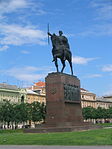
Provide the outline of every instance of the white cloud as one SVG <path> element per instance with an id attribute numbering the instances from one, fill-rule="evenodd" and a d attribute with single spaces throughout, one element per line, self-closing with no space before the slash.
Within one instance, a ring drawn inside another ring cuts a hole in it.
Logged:
<path id="1" fill-rule="evenodd" d="M 2 37 L 0 41 L 0 42 L 3 46 L 4 44 L 11 45 L 16 45 L 31 44 L 37 44 L 44 45 L 46 44 L 45 40 L 46 36 L 46 35 L 47 34 L 42 31 L 38 29 L 37 29 L 33 26 L 22 26 L 14 24 L 15 25 L 1 24 L 0 25 L 0 30 Z"/>
<path id="2" fill-rule="evenodd" d="M 103 36 L 101 35 L 106 36 L 112 36 L 112 23 L 103 23 L 105 24 L 100 24 L 94 25 L 90 27 L 88 27 L 88 29 L 83 32 L 77 33 L 77 36 L 92 36 L 90 35 L 97 36 Z"/>
<path id="3" fill-rule="evenodd" d="M 43 9 L 42 11 L 42 4 L 37 1 L 36 0 L 36 4 L 31 0 L 1 0 L 0 3 L 0 15 L 6 15 L 10 13 L 16 12 L 17 13 L 19 12 L 20 15 L 20 12 L 19 10 L 21 10 L 27 9 L 31 12 L 29 13 L 34 12 L 39 15 L 42 15 L 46 13 Z"/>
<path id="4" fill-rule="evenodd" d="M 7 45 L 3 45 L 5 46 L 0 47 L 0 51 L 6 51 L 9 47 Z"/>
<path id="5" fill-rule="evenodd" d="M 100 74 L 91 74 L 84 77 L 85 78 L 98 78 L 103 76 Z"/>
<path id="6" fill-rule="evenodd" d="M 24 73 L 20 74 L 16 74 L 15 78 L 19 80 L 30 82 L 34 82 L 33 81 L 45 78 L 45 75 L 43 74 L 25 74 L 27 73 L 23 74 Z"/>
<path id="7" fill-rule="evenodd" d="M 92 15 L 94 16 L 91 17 L 93 22 L 91 26 L 87 26 L 87 29 L 86 27 L 85 31 L 78 33 L 77 36 L 112 36 L 112 0 L 92 0 L 88 3 L 88 7 L 91 9 L 91 13 L 93 11 Z"/>
<path id="8" fill-rule="evenodd" d="M 97 0 L 93 0 L 90 2 L 90 6 L 96 9 L 96 18 L 94 19 L 104 20 L 108 20 L 112 19 L 112 1 L 110 0 L 103 0 L 99 1 Z"/>
<path id="9" fill-rule="evenodd" d="M 98 59 L 96 58 L 86 58 L 78 56 L 76 56 L 72 58 L 72 62 L 75 64 L 86 64 L 91 61 Z"/>
<path id="10" fill-rule="evenodd" d="M 30 54 L 30 52 L 26 50 L 22 50 L 21 53 L 26 54 Z"/>
<path id="11" fill-rule="evenodd" d="M 7 17 L 3 16 L 2 16 L 0 13 L 0 21 L 1 21 Z"/>
<path id="12" fill-rule="evenodd" d="M 27 66 L 23 67 L 17 67 L 11 68 L 7 70 L 1 70 L 0 72 L 4 75 L 9 76 L 21 81 L 26 81 L 30 83 L 31 83 L 40 79 L 44 79 L 50 71 L 52 68 L 50 67 L 40 67 L 40 68 L 32 66 Z"/>
<path id="13" fill-rule="evenodd" d="M 107 72 L 112 72 L 112 64 L 108 65 L 103 66 L 102 71 Z"/>
<path id="14" fill-rule="evenodd" d="M 1 1 L 0 2 L 0 13 L 2 14 L 7 13 L 14 12 L 21 8 L 25 8 L 29 7 L 30 4 L 28 0 L 3 0 Z"/>

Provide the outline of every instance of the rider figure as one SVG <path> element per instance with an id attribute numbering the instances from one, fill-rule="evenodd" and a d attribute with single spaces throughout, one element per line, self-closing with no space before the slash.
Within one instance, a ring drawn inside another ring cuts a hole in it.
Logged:
<path id="1" fill-rule="evenodd" d="M 65 36 L 61 36 L 63 35 L 63 32 L 61 31 L 59 31 L 59 35 L 58 38 L 59 36 L 60 45 L 65 46 L 62 48 L 67 48 L 64 50 L 66 50 L 70 51 L 70 47 L 68 41 L 68 40 Z"/>
<path id="2" fill-rule="evenodd" d="M 65 54 L 65 51 L 70 51 L 70 47 L 68 41 L 68 39 L 64 36 L 62 36 L 63 32 L 61 31 L 59 31 L 59 36 L 55 34 L 52 34 L 48 32 L 48 35 L 51 36 L 52 46 L 53 46 L 52 51 L 53 57 L 53 61 L 55 61 L 55 56 L 58 52 L 59 54 L 59 50 L 63 50 L 63 56 L 65 60 L 64 54 L 65 56 L 64 52 Z"/>

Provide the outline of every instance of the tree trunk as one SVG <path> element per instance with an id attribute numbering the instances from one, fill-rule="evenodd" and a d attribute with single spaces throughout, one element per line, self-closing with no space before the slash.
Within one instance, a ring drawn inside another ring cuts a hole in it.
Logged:
<path id="1" fill-rule="evenodd" d="M 13 122 L 11 122 L 12 130 L 14 130 L 14 127 Z"/>
<path id="2" fill-rule="evenodd" d="M 10 122 L 7 122 L 7 127 L 9 130 L 10 126 Z"/>

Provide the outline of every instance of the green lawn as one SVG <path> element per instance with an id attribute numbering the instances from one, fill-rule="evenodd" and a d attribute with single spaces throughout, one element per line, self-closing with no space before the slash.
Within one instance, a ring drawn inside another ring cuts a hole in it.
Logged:
<path id="1" fill-rule="evenodd" d="M 105 127 L 112 127 L 112 123 L 103 123 L 99 124 L 95 124 L 97 125 Z"/>
<path id="2" fill-rule="evenodd" d="M 93 130 L 77 132 L 73 132 L 57 133 L 38 134 L 30 134 L 24 133 L 20 130 L 16 131 L 0 131 L 0 144 L 3 145 L 112 145 L 112 129 L 99 129 L 97 130 Z"/>

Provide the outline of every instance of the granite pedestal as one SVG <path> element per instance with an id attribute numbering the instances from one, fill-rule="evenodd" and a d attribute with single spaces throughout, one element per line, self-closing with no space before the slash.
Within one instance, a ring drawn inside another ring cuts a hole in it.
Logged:
<path id="1" fill-rule="evenodd" d="M 81 105 L 80 85 L 80 80 L 75 76 L 70 75 L 62 73 L 49 73 L 45 80 L 46 82 L 46 113 L 45 124 L 39 127 L 40 128 L 30 129 L 25 129 L 24 132 L 33 133 L 38 133 L 57 132 L 66 132 L 80 130 L 95 129 L 99 127 L 97 126 L 95 126 L 88 123 L 84 123 L 83 120 Z"/>
<path id="2" fill-rule="evenodd" d="M 80 82 L 78 78 L 76 76 L 72 76 L 67 74 L 59 73 L 50 73 L 46 78 L 46 104 L 47 108 L 46 121 L 45 119 L 46 126 L 51 127 L 56 127 L 60 126 L 61 127 L 68 126 L 81 125 L 83 122 L 83 120 L 81 106 L 80 86 Z"/>

